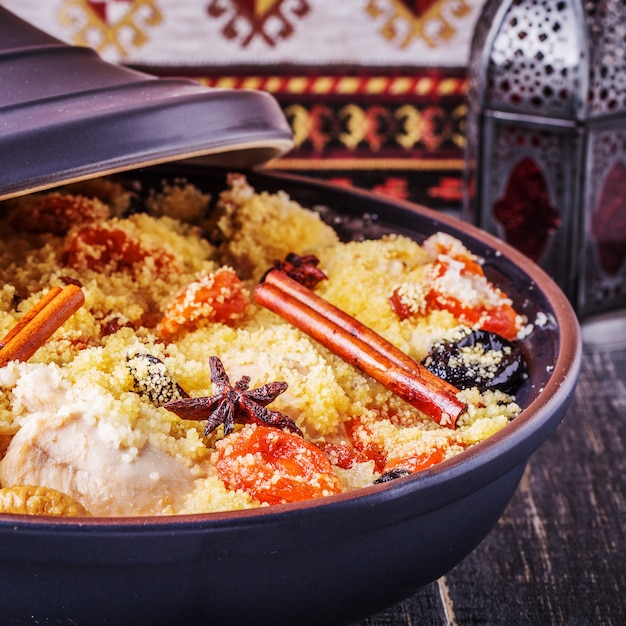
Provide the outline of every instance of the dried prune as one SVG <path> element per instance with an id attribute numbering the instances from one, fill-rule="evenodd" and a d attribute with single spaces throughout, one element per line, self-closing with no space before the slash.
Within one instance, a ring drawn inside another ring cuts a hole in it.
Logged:
<path id="1" fill-rule="evenodd" d="M 516 344 L 494 333 L 483 330 L 472 330 L 457 341 L 435 343 L 422 363 L 425 367 L 438 376 L 460 389 L 476 387 L 482 391 L 489 390 L 498 390 L 512 394 L 519 388 L 526 376 L 527 368 L 521 351 Z"/>
<path id="2" fill-rule="evenodd" d="M 147 353 L 140 353 L 127 357 L 127 365 L 134 380 L 134 391 L 146 397 L 157 406 L 161 406 L 167 402 L 172 400 L 189 397 L 187 393 L 175 382 L 167 371 L 164 363 L 155 356 Z"/>

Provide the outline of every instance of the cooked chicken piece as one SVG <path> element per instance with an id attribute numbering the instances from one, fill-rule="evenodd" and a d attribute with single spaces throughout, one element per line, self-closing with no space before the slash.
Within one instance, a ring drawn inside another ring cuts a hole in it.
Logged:
<path id="1" fill-rule="evenodd" d="M 102 438 L 96 420 L 80 411 L 80 404 L 53 414 L 42 412 L 29 417 L 10 443 L 5 456 L 0 462 L 0 484 L 4 487 L 19 485 L 36 485 L 49 487 L 66 494 L 81 504 L 95 516 L 154 515 L 174 513 L 182 506 L 185 497 L 194 487 L 194 477 L 190 469 L 175 458 L 147 443 L 138 450 L 128 450 Z"/>
<path id="2" fill-rule="evenodd" d="M 9 444 L 12 439 L 13 435 L 0 434 L 0 459 L 2 458 Z"/>
<path id="3" fill-rule="evenodd" d="M 6 513 L 32 515 L 61 516 L 90 516 L 84 507 L 65 494 L 51 488 L 26 485 L 21 485 L 0 489 L 0 513 Z"/>

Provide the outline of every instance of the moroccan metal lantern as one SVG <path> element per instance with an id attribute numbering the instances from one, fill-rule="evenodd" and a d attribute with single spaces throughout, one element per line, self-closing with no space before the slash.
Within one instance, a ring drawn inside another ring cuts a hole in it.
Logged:
<path id="1" fill-rule="evenodd" d="M 467 133 L 465 217 L 512 244 L 546 269 L 568 296 L 580 318 L 588 318 L 611 311 L 626 333 L 626 317 L 620 317 L 622 308 L 626 313 L 626 2 L 622 0 L 487 0 L 476 26 L 470 54 Z"/>

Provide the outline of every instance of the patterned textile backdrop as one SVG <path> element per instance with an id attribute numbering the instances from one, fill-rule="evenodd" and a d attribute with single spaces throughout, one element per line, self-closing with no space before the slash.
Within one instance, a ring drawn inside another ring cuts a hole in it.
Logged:
<path id="1" fill-rule="evenodd" d="M 125 64 L 158 75 L 190 76 L 209 86 L 264 89 L 275 95 L 294 131 L 295 149 L 269 166 L 316 176 L 342 184 L 351 184 L 426 204 L 434 208 L 457 210 L 460 206 L 465 114 L 466 66 L 472 32 L 484 0 L 186 0 L 0 0 L 2 5 L 43 30 L 71 44 L 92 46 L 108 61 Z"/>

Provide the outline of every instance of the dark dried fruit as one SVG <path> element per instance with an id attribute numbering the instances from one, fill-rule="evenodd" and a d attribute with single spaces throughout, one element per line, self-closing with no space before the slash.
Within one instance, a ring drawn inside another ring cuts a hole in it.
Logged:
<path id="1" fill-rule="evenodd" d="M 167 371 L 164 363 L 156 357 L 147 353 L 140 353 L 127 357 L 127 364 L 134 381 L 134 391 L 146 397 L 154 404 L 159 407 L 170 401 L 188 397 L 187 393 L 176 383 Z"/>
<path id="2" fill-rule="evenodd" d="M 384 473 L 375 480 L 373 484 L 379 484 L 386 483 L 391 481 L 411 474 L 410 470 L 403 468 L 399 467 L 388 471 Z"/>
<path id="3" fill-rule="evenodd" d="M 312 290 L 323 280 L 327 279 L 327 275 L 318 268 L 319 260 L 315 255 L 307 255 L 301 256 L 295 253 L 291 252 L 286 256 L 284 261 L 275 260 L 272 268 L 268 272 L 274 269 L 280 270 L 284 272 L 291 278 L 302 285 Z M 263 282 L 266 276 L 260 281 Z"/>
<path id="4" fill-rule="evenodd" d="M 133 194 L 134 195 L 129 195 L 128 204 L 122 213 L 121 218 L 128 218 L 136 214 L 145 213 L 149 213 L 144 199 L 138 196 Z"/>
<path id="5" fill-rule="evenodd" d="M 483 330 L 473 330 L 458 341 L 436 343 L 422 363 L 430 371 L 460 389 L 476 387 L 482 391 L 489 390 L 500 390 L 511 395 L 520 387 L 526 376 L 526 366 L 522 353 L 517 345 L 496 334 Z"/>

